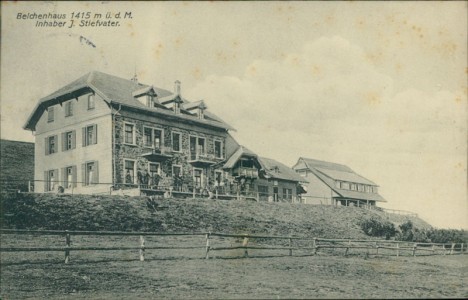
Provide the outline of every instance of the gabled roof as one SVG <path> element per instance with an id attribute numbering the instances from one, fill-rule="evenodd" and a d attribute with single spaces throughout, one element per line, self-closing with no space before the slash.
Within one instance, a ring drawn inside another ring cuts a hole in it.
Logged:
<path id="1" fill-rule="evenodd" d="M 336 180 L 369 185 L 378 186 L 375 183 L 357 174 L 350 168 L 344 165 L 300 157 L 298 163 L 302 160 L 305 164 L 308 170 L 309 170 L 341 197 L 356 199 L 370 200 L 386 202 L 386 201 L 383 197 L 376 193 L 369 193 L 358 191 L 347 190 L 336 187 L 335 182 Z"/>
<path id="2" fill-rule="evenodd" d="M 247 148 L 243 146 L 239 146 L 239 147 L 235 153 L 229 158 L 225 164 L 224 163 L 223 169 L 232 169 L 235 165 L 238 160 L 243 156 L 254 157 L 252 158 L 257 158 L 257 155 L 253 152 Z"/>
<path id="3" fill-rule="evenodd" d="M 157 96 L 156 92 L 155 91 L 153 86 L 147 86 L 142 88 L 138 90 L 137 90 L 132 93 L 133 96 L 136 97 L 146 94 L 153 95 L 153 96 Z"/>
<path id="4" fill-rule="evenodd" d="M 320 172 L 326 176 L 334 180 L 338 180 L 343 181 L 363 184 L 377 186 L 377 184 L 371 181 L 356 173 L 350 168 L 344 165 L 329 162 L 321 161 L 302 157 L 298 160 L 302 160 L 310 171 L 311 170 L 314 169 Z"/>
<path id="5" fill-rule="evenodd" d="M 207 109 L 207 107 L 202 99 L 198 101 L 189 103 L 186 103 L 183 105 L 184 109 L 189 110 L 189 111 L 196 108 L 205 109 Z"/>
<path id="6" fill-rule="evenodd" d="M 149 113 L 161 114 L 173 117 L 174 114 L 169 109 L 162 105 L 157 104 L 157 108 L 151 108 L 144 105 L 135 98 L 134 92 L 140 93 L 142 91 L 154 91 L 158 98 L 168 98 L 177 96 L 167 90 L 134 82 L 134 81 L 122 78 L 96 71 L 93 71 L 81 77 L 51 94 L 39 100 L 39 101 L 23 128 L 34 130 L 36 123 L 46 108 L 52 104 L 56 103 L 77 97 L 88 92 L 94 92 L 102 98 L 109 104 L 116 104 L 140 110 L 146 111 Z M 188 113 L 175 116 L 178 118 L 189 120 L 193 122 L 212 126 L 229 130 L 234 129 L 212 113 L 205 112 L 205 119 L 201 120 Z M 183 99 L 183 103 L 190 101 Z"/>
<path id="7" fill-rule="evenodd" d="M 263 157 L 259 157 L 258 159 L 262 167 L 265 171 L 267 176 L 271 178 L 283 180 L 295 181 L 300 182 L 309 182 L 305 178 L 301 176 L 292 169 L 285 165 L 273 159 Z"/>

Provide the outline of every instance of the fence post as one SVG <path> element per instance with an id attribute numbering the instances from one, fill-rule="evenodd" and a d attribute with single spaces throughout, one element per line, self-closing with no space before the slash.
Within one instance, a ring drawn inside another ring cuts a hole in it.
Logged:
<path id="1" fill-rule="evenodd" d="M 70 255 L 70 251 L 69 249 L 71 245 L 71 238 L 69 232 L 68 234 L 68 230 L 66 230 L 66 236 L 65 234 L 66 243 L 66 247 L 67 249 L 65 251 L 65 264 L 67 264 L 69 263 Z"/>
<path id="2" fill-rule="evenodd" d="M 379 253 L 379 249 L 378 242 L 375 242 L 376 254 L 377 256 Z"/>
<path id="3" fill-rule="evenodd" d="M 397 248 L 396 252 L 397 250 L 396 254 L 397 252 L 396 256 L 399 257 L 399 243 L 396 244 L 396 250 Z"/>
<path id="4" fill-rule="evenodd" d="M 31 182 L 29 179 L 28 184 L 28 192 L 31 192 Z"/>
<path id="5" fill-rule="evenodd" d="M 434 255 L 435 251 L 435 244 L 432 244 L 432 252 Z"/>
<path id="6" fill-rule="evenodd" d="M 348 255 L 349 247 L 348 247 L 347 247 L 345 252 L 345 256 L 347 256 Z M 348 246 L 351 244 L 351 240 L 348 240 Z"/>
<path id="7" fill-rule="evenodd" d="M 140 235 L 140 248 L 139 252 L 140 256 L 140 261 L 144 261 L 145 259 L 144 254 L 145 256 L 145 243 L 144 236 Z"/>
<path id="8" fill-rule="evenodd" d="M 314 252 L 314 256 L 316 254 L 318 249 L 317 248 L 317 239 L 315 238 L 313 238 L 313 244 Z"/>
<path id="9" fill-rule="evenodd" d="M 463 254 L 464 247 L 464 243 L 461 243 L 460 254 Z"/>
<path id="10" fill-rule="evenodd" d="M 445 244 L 442 245 L 443 251 L 443 255 L 445 256 L 446 255 L 446 251 Z"/>
<path id="11" fill-rule="evenodd" d="M 450 253 L 450 255 L 453 255 L 453 252 L 455 247 L 455 243 L 452 243 Z"/>
<path id="12" fill-rule="evenodd" d="M 206 236 L 206 248 L 205 259 L 209 259 L 210 243 L 210 239 L 209 241 L 210 235 L 212 233 L 207 233 Z"/>
<path id="13" fill-rule="evenodd" d="M 413 246 L 412 255 L 413 256 L 415 256 L 416 252 L 417 244 L 416 242 Z"/>
<path id="14" fill-rule="evenodd" d="M 242 246 L 247 247 L 249 239 L 247 236 L 245 236 L 243 241 Z M 244 252 L 244 256 L 247 257 L 248 257 L 248 249 L 245 249 Z"/>
<path id="15" fill-rule="evenodd" d="M 289 238 L 289 256 L 292 256 L 292 238 Z"/>

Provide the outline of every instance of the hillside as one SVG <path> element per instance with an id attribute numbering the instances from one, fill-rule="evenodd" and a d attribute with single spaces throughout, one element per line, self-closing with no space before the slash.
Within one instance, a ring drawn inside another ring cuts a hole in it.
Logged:
<path id="1" fill-rule="evenodd" d="M 23 192 L 28 190 L 28 180 L 34 180 L 34 143 L 6 140 L 2 139 L 0 142 L 0 164 L 1 168 L 0 177 L 0 189 L 11 190 L 21 189 Z"/>
<path id="2" fill-rule="evenodd" d="M 145 197 L 107 196 L 41 194 L 25 194 L 3 196 L 2 203 L 2 223 L 4 228 L 71 230 L 113 230 L 136 231 L 181 232 L 198 232 L 203 231 L 281 235 L 290 235 L 336 238 L 369 238 L 360 230 L 359 223 L 360 219 L 373 217 L 385 221 L 385 217 L 375 212 L 355 207 L 341 207 L 306 205 L 283 203 L 270 203 L 242 201 L 230 201 L 199 199 L 163 199 L 151 200 Z"/>

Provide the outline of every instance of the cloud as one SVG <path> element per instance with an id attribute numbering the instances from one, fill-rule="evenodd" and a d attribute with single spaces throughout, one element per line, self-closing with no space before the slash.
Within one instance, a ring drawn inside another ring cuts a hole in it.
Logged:
<path id="1" fill-rule="evenodd" d="M 435 92 L 412 89 L 396 92 L 393 88 L 393 78 L 379 72 L 366 57 L 363 49 L 340 37 L 321 37 L 306 44 L 296 53 L 284 54 L 280 60 L 256 60 L 247 65 L 242 77 L 210 75 L 188 92 L 192 97 L 205 99 L 209 109 L 223 118 L 239 131 L 234 135 L 239 141 L 260 154 L 272 157 L 291 165 L 301 156 L 305 156 L 345 163 L 379 183 L 383 194 L 389 196 L 390 206 L 415 209 L 430 215 L 424 208 L 437 206 L 442 196 L 460 200 L 466 193 L 466 98 L 462 92 L 442 90 Z M 466 225 L 466 212 L 457 219 Z M 429 207 L 425 201 L 432 203 Z"/>

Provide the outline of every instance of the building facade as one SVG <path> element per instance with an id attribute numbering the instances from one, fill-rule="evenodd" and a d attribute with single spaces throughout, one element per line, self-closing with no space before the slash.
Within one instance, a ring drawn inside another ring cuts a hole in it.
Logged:
<path id="1" fill-rule="evenodd" d="M 204 101 L 191 102 L 181 96 L 180 82 L 175 82 L 173 92 L 139 83 L 136 78 L 129 80 L 98 72 L 91 72 L 39 101 L 23 128 L 33 131 L 35 135 L 35 168 L 36 192 L 56 192 L 90 194 L 122 193 L 127 195 L 173 193 L 183 196 L 209 195 L 219 197 L 243 197 L 274 201 L 284 200 L 290 202 L 298 199 L 297 187 L 302 178 L 282 164 L 275 162 L 283 170 L 272 176 L 267 163 L 273 160 L 259 159 L 255 153 L 237 155 L 243 149 L 228 132 L 233 128 L 208 110 Z M 231 161 L 233 166 L 227 167 Z"/>
<path id="2" fill-rule="evenodd" d="M 308 180 L 307 191 L 302 195 L 303 203 L 310 204 L 320 204 L 349 206 L 368 207 L 373 207 L 379 202 L 387 202 L 378 192 L 378 185 L 358 174 L 348 167 L 344 165 L 300 157 L 298 161 L 292 168 L 300 175 Z"/>

